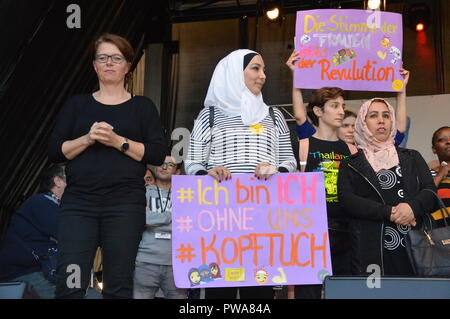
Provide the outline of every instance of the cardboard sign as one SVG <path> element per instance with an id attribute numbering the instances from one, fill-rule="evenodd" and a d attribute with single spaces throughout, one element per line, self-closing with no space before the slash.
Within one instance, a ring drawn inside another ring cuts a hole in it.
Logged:
<path id="1" fill-rule="evenodd" d="M 209 176 L 173 176 L 172 185 L 172 256 L 176 287 L 184 288 L 226 287 L 237 286 L 320 284 L 324 276 L 332 273 L 329 244 L 324 179 L 322 171 L 315 173 L 282 173 L 274 175 L 267 181 L 259 180 L 252 174 L 234 174 L 231 180 L 219 183 Z"/>
<path id="2" fill-rule="evenodd" d="M 320 10 L 298 11 L 296 25 L 295 50 L 300 52 L 301 59 L 297 62 L 294 76 L 295 86 L 301 88 L 317 89 L 326 86 L 339 87 L 345 90 L 384 91 L 404 91 L 403 80 L 399 72 L 402 65 L 402 41 L 403 35 L 401 14 L 378 11 L 331 9 Z"/>

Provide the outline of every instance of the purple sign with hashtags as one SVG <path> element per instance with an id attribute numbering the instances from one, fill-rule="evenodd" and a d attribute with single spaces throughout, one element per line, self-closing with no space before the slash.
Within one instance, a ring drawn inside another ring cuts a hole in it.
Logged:
<path id="1" fill-rule="evenodd" d="M 329 246 L 324 179 L 322 171 L 315 173 L 278 173 L 266 180 L 259 180 L 252 174 L 233 174 L 232 179 L 219 183 L 209 176 L 172 176 L 172 259 L 176 286 L 180 288 L 197 288 L 243 286 L 320 284 L 324 277 L 332 272 Z"/>

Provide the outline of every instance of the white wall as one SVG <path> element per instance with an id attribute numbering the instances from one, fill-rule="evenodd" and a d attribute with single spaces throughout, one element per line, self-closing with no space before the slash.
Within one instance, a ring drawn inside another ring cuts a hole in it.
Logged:
<path id="1" fill-rule="evenodd" d="M 443 95 L 437 95 L 417 96 L 407 97 L 407 113 L 411 120 L 411 128 L 410 128 L 407 148 L 415 149 L 420 152 L 427 162 L 437 159 L 437 157 L 431 152 L 431 140 L 433 132 L 441 126 L 450 126 L 450 94 Z M 346 100 L 346 104 L 347 108 L 356 112 L 364 101 L 365 100 Z M 395 98 L 387 98 L 388 102 L 395 107 L 396 103 Z"/>

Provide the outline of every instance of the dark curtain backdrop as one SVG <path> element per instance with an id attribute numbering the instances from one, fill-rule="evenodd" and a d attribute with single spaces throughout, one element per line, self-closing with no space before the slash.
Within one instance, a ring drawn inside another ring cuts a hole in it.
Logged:
<path id="1" fill-rule="evenodd" d="M 153 15 L 159 15 L 160 5 L 159 1 L 131 0 L 83 0 L 79 1 L 45 0 L 34 1 L 26 0 L 0 0 L 0 148 L 0 236 L 3 232 L 11 215 L 22 201 L 35 192 L 38 186 L 38 177 L 44 167 L 48 165 L 46 150 L 49 138 L 57 116 L 65 101 L 74 94 L 93 92 L 97 87 L 97 82 L 88 48 L 94 39 L 103 32 L 115 33 L 126 37 L 135 48 L 142 46 Z M 68 29 L 66 22 L 71 13 L 66 12 L 69 4 L 79 4 L 81 11 L 81 29 Z M 137 60 L 142 53 L 138 49 Z"/>

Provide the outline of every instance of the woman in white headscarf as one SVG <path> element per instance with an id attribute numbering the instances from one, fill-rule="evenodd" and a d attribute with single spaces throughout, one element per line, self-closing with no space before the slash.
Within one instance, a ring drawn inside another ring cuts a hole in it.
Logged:
<path id="1" fill-rule="evenodd" d="M 264 102 L 261 91 L 266 79 L 264 62 L 261 56 L 254 51 L 241 49 L 234 51 L 220 61 L 216 67 L 210 83 L 204 105 L 195 123 L 190 139 L 190 146 L 185 166 L 187 174 L 194 175 L 211 175 L 220 182 L 231 178 L 232 173 L 254 173 L 258 178 L 266 179 L 276 172 L 294 172 L 297 166 L 292 150 L 289 130 L 282 114 L 278 109 L 272 109 L 273 113 Z"/>
<path id="2" fill-rule="evenodd" d="M 260 179 L 267 179 L 273 174 L 279 172 L 294 172 L 297 167 L 295 158 L 292 151 L 289 129 L 281 112 L 277 109 L 271 109 L 264 103 L 261 90 L 266 80 L 264 61 L 260 55 L 254 51 L 241 49 L 232 52 L 218 63 L 213 74 L 204 104 L 191 133 L 189 150 L 185 164 L 186 173 L 192 175 L 209 175 L 220 182 L 231 178 L 232 173 L 254 173 Z M 240 287 L 240 298 L 273 298 L 273 287 L 264 286 L 262 287 Z M 236 298 L 237 288 L 206 288 L 205 298 Z"/>

